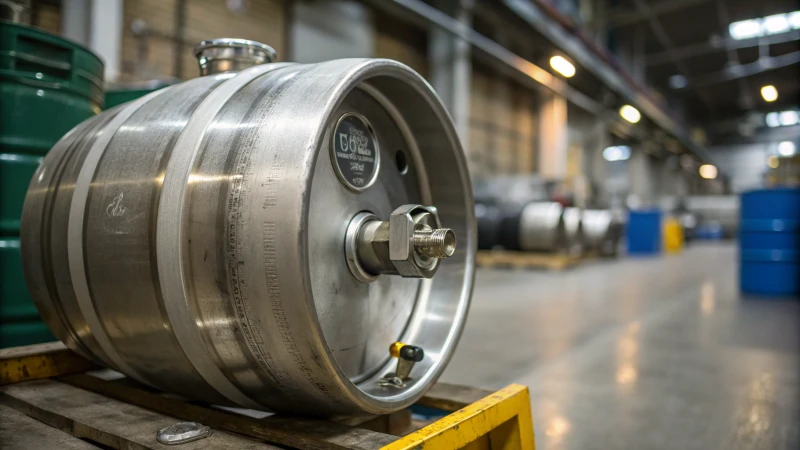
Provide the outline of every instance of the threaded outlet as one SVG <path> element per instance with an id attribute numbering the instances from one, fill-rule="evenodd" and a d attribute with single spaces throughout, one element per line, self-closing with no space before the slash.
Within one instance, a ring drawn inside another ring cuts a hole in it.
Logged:
<path id="1" fill-rule="evenodd" d="M 447 258 L 454 254 L 456 246 L 456 236 L 453 230 L 446 228 L 432 230 L 429 226 L 418 230 L 414 234 L 414 246 L 416 251 L 422 255 L 433 258 Z"/>

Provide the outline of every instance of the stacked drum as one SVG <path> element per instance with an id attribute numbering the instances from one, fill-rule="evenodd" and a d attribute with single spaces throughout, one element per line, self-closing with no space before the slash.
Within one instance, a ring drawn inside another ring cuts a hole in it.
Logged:
<path id="1" fill-rule="evenodd" d="M 447 112 L 424 79 L 404 65 L 385 59 L 346 59 L 313 64 L 272 63 L 273 49 L 250 41 L 225 39 L 203 42 L 197 49 L 203 77 L 155 91 L 83 122 L 57 143 L 34 175 L 24 204 L 22 242 L 25 274 L 36 305 L 55 335 L 72 349 L 144 383 L 206 402 L 319 415 L 381 414 L 404 408 L 422 396 L 441 374 L 456 347 L 465 319 L 472 290 L 476 236 L 473 198 L 463 150 Z"/>
<path id="2" fill-rule="evenodd" d="M 776 188 L 750 191 L 741 194 L 740 251 L 740 288 L 743 293 L 765 296 L 782 296 L 800 298 L 800 188 Z"/>
<path id="3" fill-rule="evenodd" d="M 592 209 L 582 209 L 575 207 L 563 207 L 559 202 L 531 202 L 521 206 L 504 207 L 487 203 L 476 204 L 476 213 L 478 221 L 479 249 L 501 249 L 534 252 L 564 252 L 576 256 L 592 251 L 602 256 L 616 256 L 622 233 L 622 222 L 610 210 Z"/>

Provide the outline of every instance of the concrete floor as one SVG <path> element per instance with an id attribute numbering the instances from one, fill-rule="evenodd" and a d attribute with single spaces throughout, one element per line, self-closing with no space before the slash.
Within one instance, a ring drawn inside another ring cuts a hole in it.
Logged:
<path id="1" fill-rule="evenodd" d="M 530 386 L 537 449 L 800 449 L 800 301 L 762 301 L 742 299 L 737 292 L 736 249 L 731 244 L 696 245 L 680 255 L 646 259 L 625 258 L 611 262 L 596 262 L 562 272 L 495 270 L 479 270 L 467 325 L 456 354 L 441 380 L 493 389 L 515 382 Z"/>

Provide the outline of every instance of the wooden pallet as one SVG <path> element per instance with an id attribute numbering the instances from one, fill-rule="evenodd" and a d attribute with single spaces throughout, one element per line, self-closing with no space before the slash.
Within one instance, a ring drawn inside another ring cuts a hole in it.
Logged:
<path id="1" fill-rule="evenodd" d="M 579 264 L 583 259 L 579 256 L 574 256 L 558 253 L 542 253 L 522 252 L 502 250 L 486 250 L 477 252 L 476 262 L 479 267 L 496 268 L 529 269 L 563 270 Z"/>
<path id="2" fill-rule="evenodd" d="M 409 409 L 386 415 L 357 420 L 335 421 L 274 415 L 260 418 L 189 402 L 139 384 L 128 378 L 112 379 L 101 377 L 103 370 L 92 372 L 97 366 L 69 350 L 60 343 L 54 343 L 0 350 L 0 442 L 14 449 L 157 449 L 176 448 L 158 443 L 156 436 L 158 430 L 181 421 L 193 421 L 212 427 L 210 437 L 178 445 L 181 450 L 206 448 L 237 449 L 369 450 L 438 449 L 534 449 L 533 432 L 528 390 L 525 386 L 511 385 L 494 393 L 479 389 L 438 383 L 415 406 L 442 411 L 440 419 L 414 420 Z"/>

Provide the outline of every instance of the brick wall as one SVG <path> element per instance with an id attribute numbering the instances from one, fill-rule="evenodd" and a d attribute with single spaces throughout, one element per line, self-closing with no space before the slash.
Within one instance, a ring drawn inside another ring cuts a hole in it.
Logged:
<path id="1" fill-rule="evenodd" d="M 55 4 L 38 2 L 33 2 L 31 10 L 31 24 L 48 32 L 55 34 L 60 34 L 60 6 Z"/>
<path id="2" fill-rule="evenodd" d="M 375 20 L 375 26 L 377 31 L 374 56 L 380 58 L 385 58 L 399 61 L 407 65 L 425 77 L 428 77 L 427 44 L 428 37 L 426 31 L 416 27 L 378 13 Z"/>
<path id="3" fill-rule="evenodd" d="M 471 171 L 477 177 L 494 174 L 519 174 L 532 173 L 534 169 L 535 127 L 536 110 L 532 92 L 505 77 L 475 64 L 472 76 L 472 86 L 470 100 L 470 151 L 469 160 Z"/>
<path id="4" fill-rule="evenodd" d="M 278 51 L 278 58 L 285 56 L 286 44 L 286 4 L 280 0 L 241 0 L 237 2 L 228 2 L 221 0 L 186 0 L 184 38 L 179 39 L 176 27 L 177 0 L 125 0 L 124 5 L 124 26 L 122 44 L 122 81 L 176 77 L 187 79 L 198 76 L 197 63 L 192 51 L 195 44 L 204 39 L 223 37 L 244 38 L 266 43 Z M 149 31 L 146 38 L 135 36 L 130 26 L 138 19 L 143 20 Z M 180 74 L 176 62 L 176 41 L 180 40 Z M 244 7 L 239 11 L 228 9 L 228 3 L 240 3 Z"/>
<path id="5" fill-rule="evenodd" d="M 536 112 L 533 92 L 506 77 L 476 63 L 473 70 L 470 100 L 470 149 L 468 157 L 471 172 L 477 176 L 496 174 L 509 174 L 532 173 L 535 168 L 535 134 Z M 375 56 L 393 59 L 403 62 L 427 77 L 429 71 L 426 51 L 428 36 L 425 30 L 379 14 L 376 17 L 377 38 Z"/>

